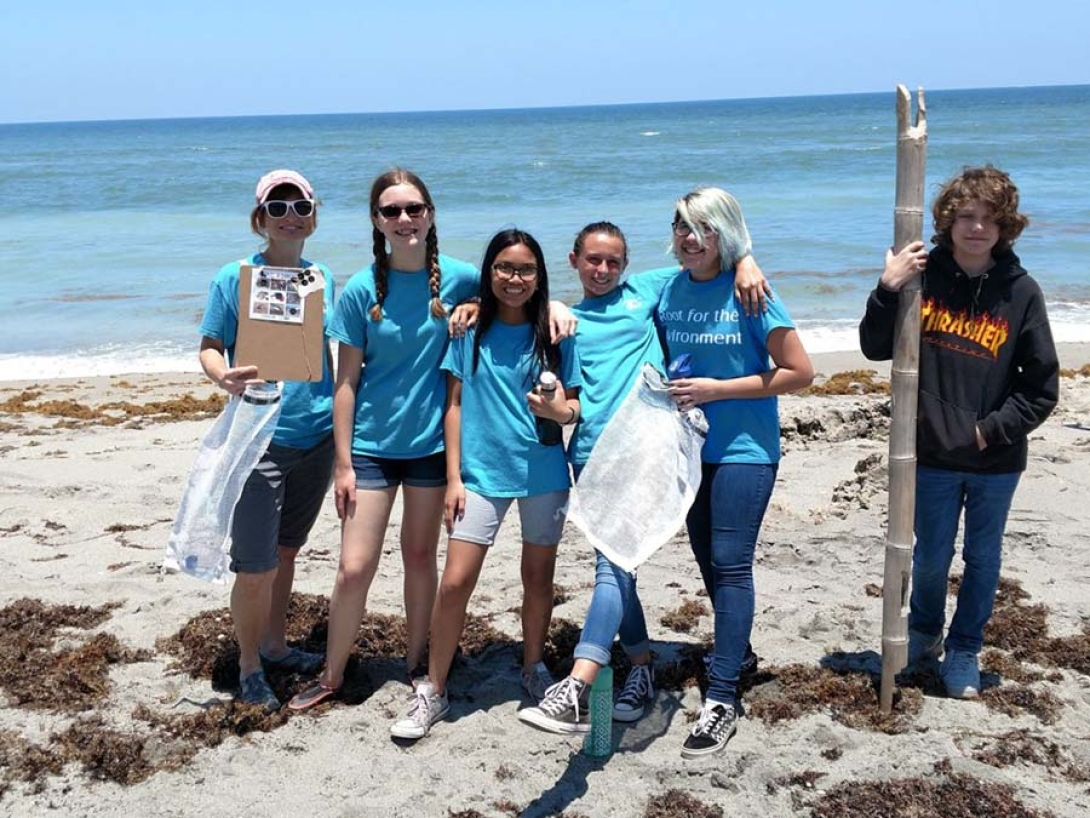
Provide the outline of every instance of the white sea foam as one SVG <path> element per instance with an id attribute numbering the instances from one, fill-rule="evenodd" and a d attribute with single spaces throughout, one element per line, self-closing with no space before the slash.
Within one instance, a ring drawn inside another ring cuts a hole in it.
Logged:
<path id="1" fill-rule="evenodd" d="M 181 351 L 158 348 L 128 349 L 114 347 L 69 353 L 15 354 L 0 355 L 0 382 L 5 381 L 104 376 L 134 373 L 199 373 L 200 369 L 195 350 Z"/>

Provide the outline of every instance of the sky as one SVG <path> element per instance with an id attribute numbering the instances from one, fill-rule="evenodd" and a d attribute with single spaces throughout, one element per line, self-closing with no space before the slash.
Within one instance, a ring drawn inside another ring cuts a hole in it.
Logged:
<path id="1" fill-rule="evenodd" d="M 700 0 L 533 0 L 353 0 L 236 0 L 169 2 L 162 0 L 4 0 L 4 44 L 0 52 L 0 123 L 14 122 L 507 108 L 829 94 L 887 91 L 899 84 L 937 89 L 1090 83 L 1090 61 L 1084 53 L 1090 26 L 1090 4 L 1077 0 L 1012 1 L 762 0 L 748 3 Z"/>

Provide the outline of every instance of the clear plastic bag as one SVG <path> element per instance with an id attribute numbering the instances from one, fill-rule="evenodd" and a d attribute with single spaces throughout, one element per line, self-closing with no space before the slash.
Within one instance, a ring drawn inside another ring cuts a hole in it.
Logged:
<path id="1" fill-rule="evenodd" d="M 702 412 L 696 408 L 680 413 L 668 392 L 668 384 L 654 368 L 646 364 L 623 403 L 600 435 L 571 495 L 567 518 L 581 529 L 594 547 L 623 569 L 633 571 L 676 534 L 696 496 L 701 480 L 701 452 L 708 426 Z"/>
<path id="2" fill-rule="evenodd" d="M 189 475 L 175 522 L 168 542 L 164 567 L 181 571 L 202 580 L 220 583 L 225 582 L 229 564 L 229 541 L 234 510 L 246 481 L 269 446 L 281 411 L 280 388 L 275 382 L 248 386 L 241 399 L 232 399 L 203 439 L 196 461 Z"/>

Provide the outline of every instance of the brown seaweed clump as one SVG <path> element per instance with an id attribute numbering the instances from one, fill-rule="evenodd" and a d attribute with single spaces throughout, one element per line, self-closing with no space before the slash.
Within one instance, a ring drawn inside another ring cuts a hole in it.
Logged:
<path id="1" fill-rule="evenodd" d="M 1090 781 L 1090 765 L 1073 759 L 1059 744 L 1021 728 L 994 737 L 984 746 L 974 751 L 971 756 L 976 760 L 997 768 L 1005 768 L 1020 764 L 1030 764 L 1044 767 L 1052 774 L 1072 783 L 1084 783 Z"/>
<path id="2" fill-rule="evenodd" d="M 1014 717 L 1026 712 L 1035 716 L 1045 725 L 1055 724 L 1059 719 L 1062 704 L 1053 694 L 1046 690 L 1035 690 L 1022 684 L 1007 684 L 983 690 L 980 695 L 981 701 L 990 709 Z"/>
<path id="3" fill-rule="evenodd" d="M 811 818 L 920 818 L 927 816 L 940 816 L 948 818 L 1049 818 L 1051 814 L 1026 807 L 1018 798 L 1013 787 L 1004 783 L 986 782 L 964 774 L 952 772 L 948 761 L 936 763 L 936 776 L 882 781 L 848 781 L 837 785 L 810 803 Z"/>
<path id="4" fill-rule="evenodd" d="M 40 791 L 44 784 L 44 778 L 48 775 L 59 775 L 65 765 L 59 755 L 47 748 L 34 744 L 15 732 L 5 730 L 0 732 L 0 801 L 10 788 L 12 783 L 17 781 L 36 784 L 35 791 Z"/>
<path id="5" fill-rule="evenodd" d="M 813 395 L 832 396 L 866 394 L 890 394 L 891 388 L 889 381 L 884 379 L 876 380 L 877 372 L 871 368 L 864 370 L 854 370 L 837 373 L 827 378 L 823 383 L 810 386 L 800 391 L 800 395 Z"/>
<path id="6" fill-rule="evenodd" d="M 101 624 L 120 603 L 110 603 L 97 607 L 63 605 L 49 606 L 36 599 L 23 598 L 0 609 L 0 686 L 14 706 L 60 713 L 74 713 L 88 710 L 108 695 L 110 688 L 109 669 L 111 665 L 145 661 L 150 658 L 149 652 L 124 648 L 113 634 L 97 633 L 75 646 L 55 649 L 55 641 L 62 628 L 85 630 Z"/>
<path id="7" fill-rule="evenodd" d="M 654 797 L 649 800 L 642 818 L 722 818 L 725 814 L 723 809 L 719 806 L 702 802 L 687 792 L 674 788 Z"/>
<path id="8" fill-rule="evenodd" d="M 1062 368 L 1059 371 L 1059 376 L 1068 379 L 1078 376 L 1085 377 L 1090 377 L 1090 363 L 1083 365 L 1080 369 Z"/>
<path id="9" fill-rule="evenodd" d="M 839 673 L 829 669 L 794 664 L 779 668 L 773 667 L 765 671 L 773 677 L 771 681 L 754 687 L 747 699 L 749 713 L 769 724 L 802 717 L 811 713 L 826 712 L 836 721 L 849 727 L 891 734 L 904 733 L 909 729 L 922 708 L 922 695 L 918 690 L 904 689 L 890 713 L 883 713 L 880 708 L 874 680 L 867 673 Z"/>
<path id="10" fill-rule="evenodd" d="M 56 400 L 42 400 L 43 392 L 33 390 L 25 390 L 0 403 L 0 413 L 17 414 L 36 414 L 61 419 L 57 425 L 63 428 L 79 428 L 93 424 L 111 426 L 130 421 L 150 420 L 159 421 L 203 420 L 214 417 L 221 412 L 225 404 L 225 397 L 215 393 L 205 398 L 197 398 L 190 393 L 174 399 L 137 404 L 126 402 L 109 402 L 96 407 L 86 405 L 70 399 Z"/>
<path id="11" fill-rule="evenodd" d="M 663 626 L 680 633 L 690 633 L 695 629 L 699 622 L 700 617 L 708 615 L 709 611 L 705 604 L 696 600 L 685 600 L 678 607 L 663 614 L 659 621 Z"/>

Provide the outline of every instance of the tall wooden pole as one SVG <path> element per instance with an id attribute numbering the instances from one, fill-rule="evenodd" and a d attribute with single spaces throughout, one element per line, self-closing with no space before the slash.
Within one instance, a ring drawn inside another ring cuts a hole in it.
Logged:
<path id="1" fill-rule="evenodd" d="M 892 709 L 896 674 L 907 665 L 908 595 L 911 570 L 916 492 L 916 432 L 920 339 L 920 282 L 918 278 L 902 289 L 895 324 L 894 351 L 891 373 L 892 401 L 889 465 L 888 529 L 885 556 L 883 595 L 882 664 L 880 703 L 883 713 Z M 897 159 L 893 249 L 895 253 L 911 242 L 922 239 L 926 144 L 926 113 L 923 88 L 919 88 L 916 124 L 910 124 L 911 94 L 903 84 L 897 87 Z"/>

